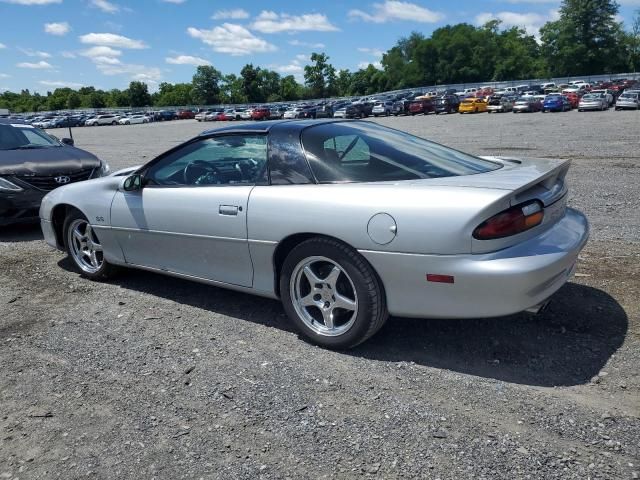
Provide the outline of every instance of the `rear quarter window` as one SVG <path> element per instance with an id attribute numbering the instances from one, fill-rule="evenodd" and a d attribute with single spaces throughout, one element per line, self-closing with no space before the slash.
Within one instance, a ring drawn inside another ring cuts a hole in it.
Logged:
<path id="1" fill-rule="evenodd" d="M 338 122 L 309 127 L 302 132 L 302 143 L 313 174 L 319 183 L 397 181 L 435 178 L 488 172 L 500 168 L 499 164 L 478 158 L 405 133 L 366 122 L 354 122 L 344 123 Z"/>

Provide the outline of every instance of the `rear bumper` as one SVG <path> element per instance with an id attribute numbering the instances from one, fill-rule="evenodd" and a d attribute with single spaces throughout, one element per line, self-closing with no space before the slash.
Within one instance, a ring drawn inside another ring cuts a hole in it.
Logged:
<path id="1" fill-rule="evenodd" d="M 579 104 L 578 107 L 579 109 L 584 110 L 600 110 L 604 107 L 600 104 Z"/>
<path id="2" fill-rule="evenodd" d="M 520 244 L 493 253 L 473 255 L 425 255 L 367 251 L 360 252 L 370 263 L 378 273 L 385 287 L 389 312 L 397 316 L 425 318 L 469 318 L 502 316 L 524 311 L 542 303 L 560 288 L 573 274 L 579 253 L 587 242 L 589 231 L 588 221 L 580 212 L 568 208 L 566 215 L 554 226 L 540 235 Z M 426 273 L 455 276 L 454 284 L 426 282 Z"/>

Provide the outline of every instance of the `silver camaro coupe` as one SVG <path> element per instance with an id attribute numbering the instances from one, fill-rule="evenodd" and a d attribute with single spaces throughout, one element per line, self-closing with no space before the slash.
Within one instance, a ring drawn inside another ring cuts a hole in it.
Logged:
<path id="1" fill-rule="evenodd" d="M 121 266 L 139 268 L 278 299 L 303 337 L 328 348 L 350 348 L 364 341 L 380 329 L 389 314 L 408 317 L 471 318 L 508 315 L 525 310 L 537 311 L 572 275 L 579 253 L 588 239 L 588 222 L 580 212 L 566 207 L 568 161 L 476 157 L 371 122 L 335 120 L 322 121 L 294 120 L 239 125 L 207 131 L 155 158 L 146 165 L 55 189 L 44 198 L 39 215 L 46 242 L 66 251 L 81 273 L 92 279 L 106 278 Z"/>

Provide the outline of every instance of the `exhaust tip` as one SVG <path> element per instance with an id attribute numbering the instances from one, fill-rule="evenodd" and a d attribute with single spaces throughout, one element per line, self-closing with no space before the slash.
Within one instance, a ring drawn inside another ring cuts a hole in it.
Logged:
<path id="1" fill-rule="evenodd" d="M 550 300 L 546 300 L 525 310 L 526 313 L 529 313 L 535 315 L 542 313 L 548 306 L 550 302 Z"/>

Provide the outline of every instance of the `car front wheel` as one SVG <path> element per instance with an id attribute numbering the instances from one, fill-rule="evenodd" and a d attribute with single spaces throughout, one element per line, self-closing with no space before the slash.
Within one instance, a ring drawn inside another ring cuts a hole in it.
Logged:
<path id="1" fill-rule="evenodd" d="M 339 349 L 351 348 L 367 340 L 381 328 L 387 317 L 386 301 L 382 285 L 373 269 L 359 253 L 341 242 L 332 239 L 319 237 L 308 240 L 300 244 L 291 251 L 284 262 L 280 279 L 280 290 L 284 309 L 300 333 L 310 341 L 326 348 Z"/>
<path id="2" fill-rule="evenodd" d="M 84 215 L 78 211 L 74 211 L 66 217 L 63 228 L 65 247 L 69 257 L 80 271 L 82 275 L 92 279 L 104 279 L 113 275 L 116 271 L 116 267 L 108 263 L 104 258 L 102 245 L 96 233 Z"/>

